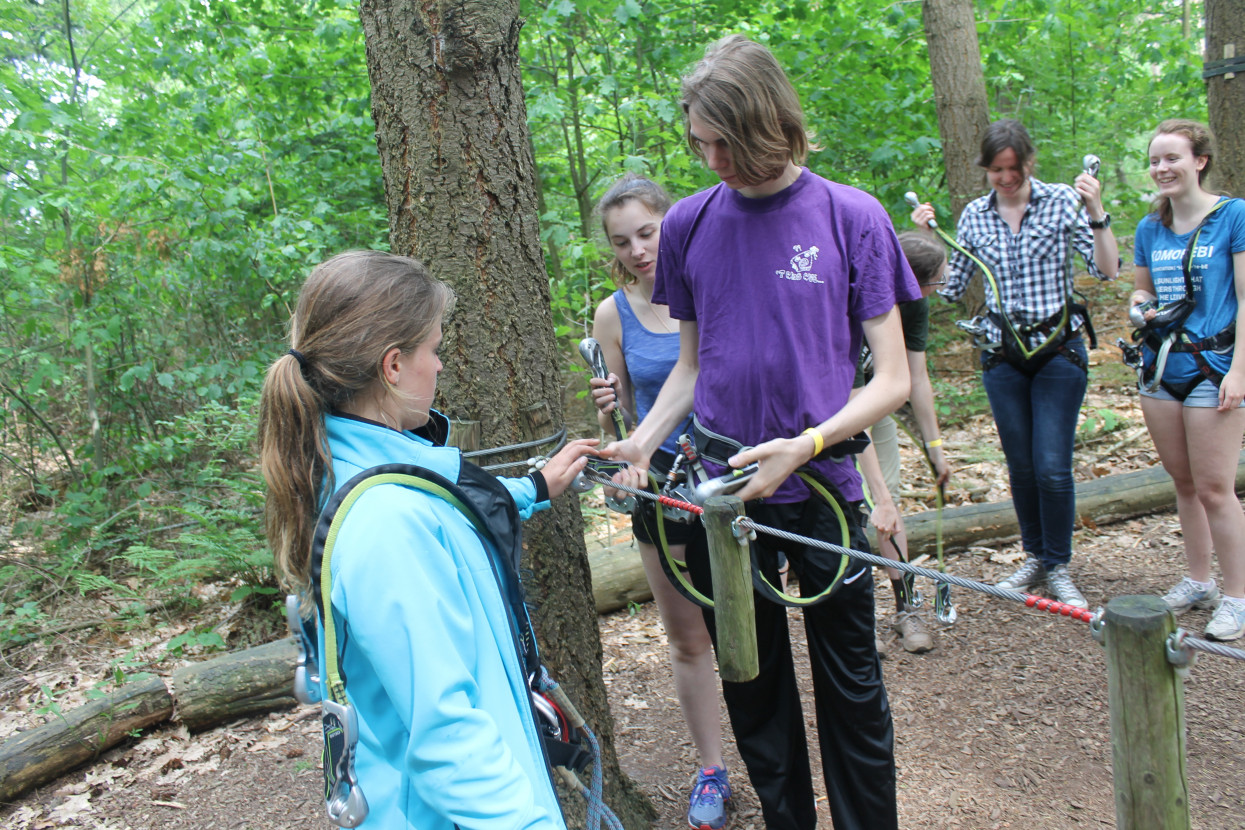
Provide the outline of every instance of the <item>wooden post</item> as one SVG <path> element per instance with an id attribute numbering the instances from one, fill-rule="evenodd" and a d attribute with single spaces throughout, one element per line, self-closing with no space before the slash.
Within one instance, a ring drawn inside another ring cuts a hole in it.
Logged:
<path id="1" fill-rule="evenodd" d="M 744 514 L 743 502 L 736 496 L 712 496 L 705 502 L 703 519 L 707 532 L 717 633 L 717 655 L 720 678 L 732 682 L 746 682 L 758 677 L 759 668 L 750 549 L 747 538 L 735 538 L 731 522 Z"/>
<path id="2" fill-rule="evenodd" d="M 1191 825 L 1185 764 L 1185 735 L 1183 681 L 1167 658 L 1166 643 L 1175 623 L 1162 599 L 1150 596 L 1125 596 L 1112 599 L 1107 606 L 1104 621 L 1114 772 L 1115 800 L 1118 830 L 1187 830 Z"/>

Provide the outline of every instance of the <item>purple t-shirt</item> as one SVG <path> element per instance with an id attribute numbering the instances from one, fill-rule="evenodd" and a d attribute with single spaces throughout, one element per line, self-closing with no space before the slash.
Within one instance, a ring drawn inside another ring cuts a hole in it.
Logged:
<path id="1" fill-rule="evenodd" d="M 837 413 L 849 398 L 862 339 L 861 322 L 884 313 L 898 302 L 920 298 L 920 292 L 885 210 L 875 198 L 857 189 L 833 183 L 804 168 L 795 183 L 771 197 L 746 198 L 722 184 L 677 202 L 663 219 L 654 303 L 667 303 L 674 318 L 698 322 L 699 372 L 694 395 L 694 411 L 704 427 L 748 445 L 797 434 Z M 831 480 L 849 501 L 862 498 L 860 478 L 850 458 L 842 462 L 814 462 L 814 466 Z M 776 503 L 803 501 L 808 489 L 793 476 L 768 501 Z"/>

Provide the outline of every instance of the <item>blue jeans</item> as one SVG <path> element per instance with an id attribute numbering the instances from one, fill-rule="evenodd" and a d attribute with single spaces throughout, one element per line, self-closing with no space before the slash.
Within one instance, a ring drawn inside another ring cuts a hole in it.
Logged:
<path id="1" fill-rule="evenodd" d="M 1072 533 L 1076 516 L 1072 460 L 1076 426 L 1087 386 L 1087 372 L 1059 353 L 1031 377 L 1005 362 L 983 371 L 982 378 L 1008 465 L 1010 485 L 1024 550 L 1050 568 L 1070 561 Z M 1087 362 L 1085 345 L 1079 336 L 1069 340 L 1065 346 Z"/>

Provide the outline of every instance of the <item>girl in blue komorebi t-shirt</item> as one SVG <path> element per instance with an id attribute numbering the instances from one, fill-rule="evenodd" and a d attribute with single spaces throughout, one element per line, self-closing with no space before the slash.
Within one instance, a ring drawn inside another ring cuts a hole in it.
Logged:
<path id="1" fill-rule="evenodd" d="M 1206 190 L 1203 183 L 1212 166 L 1212 135 L 1204 125 L 1181 118 L 1161 122 L 1149 147 L 1149 172 L 1158 189 L 1155 212 L 1141 221 L 1135 237 L 1135 289 L 1129 301 L 1134 307 L 1153 300 L 1162 306 L 1186 297 L 1183 259 L 1191 246 L 1189 265 L 1195 307 L 1178 326 L 1181 330 L 1160 361 L 1154 345 L 1172 334 L 1164 329 L 1147 339 L 1141 403 L 1146 422 L 1163 465 L 1174 481 L 1189 574 L 1163 597 L 1175 615 L 1193 608 L 1217 608 L 1204 633 L 1213 640 L 1232 640 L 1245 636 L 1245 515 L 1233 490 L 1245 424 L 1245 361 L 1233 347 L 1245 291 L 1245 201 L 1224 198 Z M 1223 584 L 1222 595 L 1211 576 L 1211 550 L 1218 556 Z M 1150 309 L 1143 315 L 1152 320 L 1157 311 Z"/>

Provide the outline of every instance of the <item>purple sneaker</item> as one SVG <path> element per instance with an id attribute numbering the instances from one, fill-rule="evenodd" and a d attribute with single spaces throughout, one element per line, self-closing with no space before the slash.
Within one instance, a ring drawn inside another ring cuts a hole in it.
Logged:
<path id="1" fill-rule="evenodd" d="M 727 778 L 727 770 L 723 767 L 715 766 L 699 770 L 696 781 L 691 791 L 688 815 L 688 825 L 695 830 L 719 830 L 726 824 L 726 805 L 732 795 Z"/>

